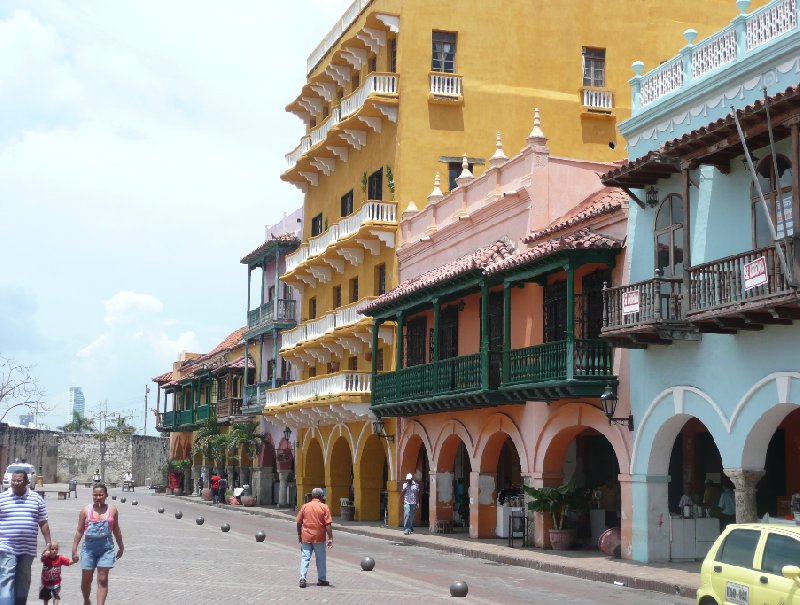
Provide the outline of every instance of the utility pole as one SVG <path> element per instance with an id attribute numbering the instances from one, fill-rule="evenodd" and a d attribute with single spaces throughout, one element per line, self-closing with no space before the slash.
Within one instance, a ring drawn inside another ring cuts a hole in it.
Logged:
<path id="1" fill-rule="evenodd" d="M 144 428 L 143 432 L 144 436 L 147 436 L 147 426 L 148 404 L 148 395 L 150 391 L 149 386 L 146 385 L 145 389 L 144 404 Z"/>

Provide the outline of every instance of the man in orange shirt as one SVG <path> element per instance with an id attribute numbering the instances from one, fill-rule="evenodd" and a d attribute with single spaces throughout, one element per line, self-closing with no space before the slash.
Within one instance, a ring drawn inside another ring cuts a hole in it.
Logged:
<path id="1" fill-rule="evenodd" d="M 301 557 L 299 586 L 304 589 L 307 585 L 306 577 L 310 563 L 312 551 L 315 555 L 318 579 L 317 586 L 328 586 L 329 583 L 326 578 L 326 552 L 325 548 L 327 535 L 327 547 L 331 547 L 333 542 L 332 531 L 332 519 L 330 510 L 323 500 L 323 490 L 315 487 L 312 491 L 312 500 L 302 506 L 296 518 L 298 539 L 301 545 Z"/>

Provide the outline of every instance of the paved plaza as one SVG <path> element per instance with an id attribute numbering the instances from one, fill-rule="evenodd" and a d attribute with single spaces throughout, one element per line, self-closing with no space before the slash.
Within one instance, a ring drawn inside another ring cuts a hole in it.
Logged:
<path id="1" fill-rule="evenodd" d="M 465 580 L 469 586 L 469 602 L 519 604 L 569 602 L 590 604 L 619 603 L 689 605 L 690 599 L 564 576 L 414 545 L 401 539 L 399 532 L 382 537 L 366 536 L 335 530 L 334 543 L 328 557 L 330 587 L 317 587 L 315 569 L 312 562 L 308 588 L 298 588 L 299 552 L 294 524 L 290 517 L 252 515 L 241 509 L 212 507 L 197 501 L 157 495 L 144 489 L 132 493 L 110 490 L 115 497 L 127 550 L 110 577 L 109 604 L 144 604 L 151 602 L 198 604 L 290 602 L 357 603 L 427 603 L 450 599 L 449 586 L 454 580 Z M 57 500 L 50 495 L 46 498 L 53 537 L 68 555 L 80 507 L 89 503 L 89 491 L 79 488 L 79 499 Z M 81 604 L 78 568 L 64 568 L 63 605 Z M 368 554 L 378 562 L 373 572 L 362 572 L 359 561 Z M 268 535 L 265 543 L 257 543 L 254 536 L 261 529 Z M 230 533 L 222 533 L 219 526 L 226 521 L 231 525 Z M 35 562 L 33 575 L 37 579 L 42 564 Z M 37 603 L 34 585 L 28 603 Z M 194 519 L 203 515 L 205 523 L 199 527 Z M 184 512 L 181 520 L 174 517 L 176 509 Z"/>

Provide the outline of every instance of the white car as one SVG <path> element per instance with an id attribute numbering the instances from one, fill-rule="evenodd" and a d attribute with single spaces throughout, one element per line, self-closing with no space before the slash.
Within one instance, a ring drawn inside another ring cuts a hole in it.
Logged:
<path id="1" fill-rule="evenodd" d="M 27 463 L 15 462 L 8 465 L 8 466 L 3 477 L 3 489 L 9 489 L 12 473 L 17 472 L 23 472 L 27 473 L 31 487 L 34 486 L 36 481 L 36 474 L 33 465 Z"/>

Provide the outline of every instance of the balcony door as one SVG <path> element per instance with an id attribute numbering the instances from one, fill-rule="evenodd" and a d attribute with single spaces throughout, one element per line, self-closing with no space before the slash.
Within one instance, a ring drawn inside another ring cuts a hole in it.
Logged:
<path id="1" fill-rule="evenodd" d="M 567 320 L 567 286 L 566 281 L 562 281 L 547 285 L 544 289 L 543 312 L 543 330 L 544 342 L 556 342 L 566 340 Z"/>
<path id="2" fill-rule="evenodd" d="M 383 167 L 369 175 L 367 186 L 368 184 L 368 200 L 378 201 L 382 200 Z"/>
<path id="3" fill-rule="evenodd" d="M 657 213 L 654 233 L 656 254 L 655 267 L 660 273 L 661 277 L 670 278 L 683 276 L 683 260 L 684 256 L 683 247 L 683 201 L 681 196 L 674 194 L 670 194 L 661 203 Z"/>
<path id="4" fill-rule="evenodd" d="M 425 317 L 419 317 L 409 321 L 406 330 L 406 341 L 405 345 L 406 357 L 405 367 L 409 367 L 426 363 L 426 354 L 425 356 L 426 342 L 427 322 Z"/>
<path id="5" fill-rule="evenodd" d="M 454 305 L 441 310 L 439 321 L 439 359 L 446 359 L 458 356 L 458 307 Z"/>
<path id="6" fill-rule="evenodd" d="M 582 280 L 582 293 L 576 299 L 576 333 L 580 339 L 598 339 L 602 325 L 603 305 L 602 291 L 605 283 L 611 284 L 611 271 L 606 269 L 601 269 L 584 276 Z"/>
<path id="7" fill-rule="evenodd" d="M 758 165 L 757 174 L 763 194 L 769 208 L 770 218 L 775 227 L 778 240 L 793 235 L 792 196 L 792 174 L 791 163 L 784 155 L 776 155 L 777 175 L 771 156 L 764 158 Z M 753 185 L 751 196 L 752 203 L 753 243 L 754 249 L 763 248 L 773 245 L 770 228 L 762 208 L 758 194 Z"/>

